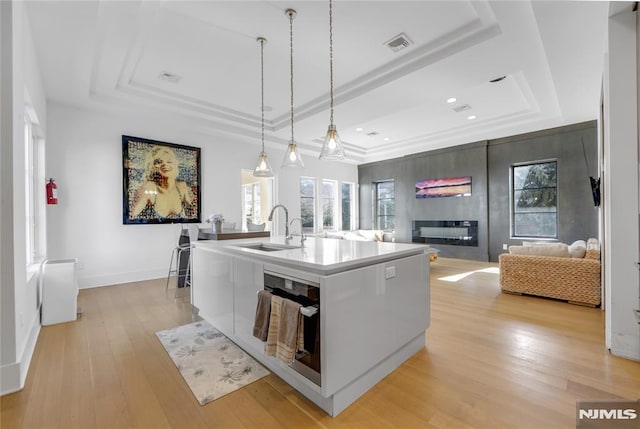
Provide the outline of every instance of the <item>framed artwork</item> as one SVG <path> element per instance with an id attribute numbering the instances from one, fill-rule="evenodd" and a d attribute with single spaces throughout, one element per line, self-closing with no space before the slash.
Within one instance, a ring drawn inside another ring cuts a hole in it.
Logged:
<path id="1" fill-rule="evenodd" d="M 471 176 L 465 176 L 461 177 L 457 177 L 438 179 L 433 179 L 416 182 L 415 187 L 415 192 L 416 198 L 424 198 L 447 197 L 456 196 L 454 197 L 466 196 L 470 196 L 472 188 L 471 189 L 472 180 Z"/>
<path id="2" fill-rule="evenodd" d="M 123 224 L 201 223 L 201 185 L 200 148 L 122 135 L 123 173 Z"/>

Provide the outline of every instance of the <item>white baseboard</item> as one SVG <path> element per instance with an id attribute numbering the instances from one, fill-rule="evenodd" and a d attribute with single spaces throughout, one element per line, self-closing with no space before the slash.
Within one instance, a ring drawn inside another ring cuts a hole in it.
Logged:
<path id="1" fill-rule="evenodd" d="M 39 313 L 38 312 L 32 323 L 28 338 L 22 353 L 17 362 L 0 367 L 0 395 L 3 395 L 16 392 L 22 389 L 24 386 L 31 361 L 40 331 L 41 327 Z"/>
<path id="2" fill-rule="evenodd" d="M 131 272 L 111 274 L 88 276 L 83 276 L 79 273 L 78 283 L 80 289 L 93 288 L 97 287 L 108 286 L 125 283 L 155 279 L 165 277 L 167 276 L 167 269 L 157 269 L 135 272 Z"/>

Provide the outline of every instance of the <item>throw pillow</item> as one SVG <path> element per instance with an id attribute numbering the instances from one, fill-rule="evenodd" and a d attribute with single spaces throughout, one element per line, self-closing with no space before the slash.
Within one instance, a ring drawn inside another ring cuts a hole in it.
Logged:
<path id="1" fill-rule="evenodd" d="M 595 259 L 599 260 L 600 258 L 600 247 L 598 239 L 594 238 L 589 238 L 587 241 L 585 259 Z"/>
<path id="2" fill-rule="evenodd" d="M 357 233 L 366 239 L 372 241 L 382 241 L 381 239 L 381 235 L 377 234 L 382 232 L 381 231 L 371 230 L 358 230 Z"/>
<path id="3" fill-rule="evenodd" d="M 586 242 L 583 240 L 577 240 L 569 246 L 569 253 L 572 258 L 584 258 L 584 257 L 586 253 Z"/>
<path id="4" fill-rule="evenodd" d="M 345 240 L 362 241 L 369 241 L 368 239 L 356 232 L 345 232 L 344 237 Z"/>
<path id="5" fill-rule="evenodd" d="M 324 232 L 324 233 L 323 237 L 327 238 L 340 239 L 344 239 L 344 233 L 340 232 Z"/>

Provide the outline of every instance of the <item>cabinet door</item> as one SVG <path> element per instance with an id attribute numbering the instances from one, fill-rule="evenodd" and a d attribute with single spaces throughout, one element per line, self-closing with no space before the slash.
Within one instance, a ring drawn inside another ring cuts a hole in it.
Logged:
<path id="1" fill-rule="evenodd" d="M 263 343 L 253 336 L 253 331 L 257 302 L 257 292 L 263 289 L 263 264 L 255 261 L 239 257 L 233 257 L 234 295 L 234 310 L 235 316 L 234 320 L 235 336 L 239 339 L 259 349 L 263 348 Z"/>
<path id="2" fill-rule="evenodd" d="M 233 262 L 231 256 L 208 249 L 195 248 L 193 258 L 193 293 L 194 305 L 198 307 L 200 316 L 209 322 L 216 328 L 228 336 L 233 335 Z"/>
<path id="3" fill-rule="evenodd" d="M 324 277 L 321 283 L 321 313 L 322 345 L 322 394 L 327 396 L 336 392 L 401 348 L 418 335 L 423 334 L 429 323 L 429 291 L 428 266 L 427 255 L 417 255 Z"/>

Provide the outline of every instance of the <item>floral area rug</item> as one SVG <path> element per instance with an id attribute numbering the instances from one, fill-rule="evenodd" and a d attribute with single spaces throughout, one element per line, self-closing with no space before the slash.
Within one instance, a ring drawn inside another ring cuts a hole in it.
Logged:
<path id="1" fill-rule="evenodd" d="M 253 382 L 269 374 L 266 369 L 206 321 L 200 321 L 155 333 L 173 361 L 200 404 L 203 405 Z"/>

